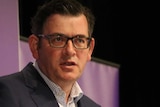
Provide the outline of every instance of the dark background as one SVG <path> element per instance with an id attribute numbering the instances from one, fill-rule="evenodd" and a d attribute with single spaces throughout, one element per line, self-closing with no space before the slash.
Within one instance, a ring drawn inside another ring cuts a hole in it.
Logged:
<path id="1" fill-rule="evenodd" d="M 148 61 L 151 55 L 145 54 L 149 51 L 152 51 L 145 47 L 149 47 L 146 42 L 146 36 L 143 36 L 143 32 L 140 32 L 141 28 L 141 23 L 142 17 L 134 15 L 132 9 L 134 10 L 137 6 L 133 6 L 132 2 L 123 1 L 117 0 L 98 0 L 100 1 L 94 0 L 78 0 L 83 4 L 90 8 L 93 12 L 96 18 L 96 22 L 95 27 L 93 34 L 96 41 L 96 44 L 93 56 L 104 60 L 119 64 L 120 65 L 119 80 L 120 103 L 120 107 L 157 107 L 158 102 L 156 98 L 157 94 L 155 91 L 155 83 L 158 79 L 157 78 L 151 79 L 153 77 L 153 73 L 148 73 L 147 71 L 152 64 Z M 31 0 L 33 1 L 25 0 L 19 0 L 19 5 L 20 31 L 20 35 L 27 38 L 31 34 L 30 29 L 30 18 L 34 15 L 36 10 L 38 6 L 49 0 Z M 139 24 L 137 24 L 137 20 Z M 143 50 L 148 50 L 146 51 Z"/>

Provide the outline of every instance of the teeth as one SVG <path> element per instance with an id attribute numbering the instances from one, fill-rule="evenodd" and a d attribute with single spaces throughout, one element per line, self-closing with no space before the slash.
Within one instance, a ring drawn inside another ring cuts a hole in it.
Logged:
<path id="1" fill-rule="evenodd" d="M 67 65 L 72 65 L 72 63 L 66 62 L 68 63 L 64 63 Z"/>

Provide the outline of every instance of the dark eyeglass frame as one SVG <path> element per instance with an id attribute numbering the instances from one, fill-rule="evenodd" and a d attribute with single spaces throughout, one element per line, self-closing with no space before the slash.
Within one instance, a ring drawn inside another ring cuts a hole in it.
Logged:
<path id="1" fill-rule="evenodd" d="M 78 35 L 71 37 L 69 37 L 63 34 L 56 33 L 48 35 L 39 34 L 38 37 L 46 38 L 49 42 L 50 46 L 54 48 L 64 48 L 70 39 L 72 42 L 73 46 L 77 49 L 87 49 L 90 45 L 90 43 L 92 39 L 92 37 L 87 37 L 84 35 Z M 54 44 L 50 41 L 52 41 L 51 38 L 53 36 L 62 37 L 66 39 L 65 44 L 61 46 L 57 46 L 53 45 Z M 74 40 L 76 39 L 80 39 L 78 38 L 83 38 L 87 40 L 87 46 L 85 47 L 79 47 L 75 44 Z"/>

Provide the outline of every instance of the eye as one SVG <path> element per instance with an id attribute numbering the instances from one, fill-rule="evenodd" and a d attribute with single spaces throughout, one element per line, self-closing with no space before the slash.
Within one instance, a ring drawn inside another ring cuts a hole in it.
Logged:
<path id="1" fill-rule="evenodd" d="M 81 37 L 79 38 L 74 38 L 74 43 L 77 45 L 83 45 L 87 43 L 86 38 Z"/>
<path id="2" fill-rule="evenodd" d="M 85 42 L 84 38 L 76 38 L 75 41 L 79 43 L 85 43 Z"/>
<path id="3" fill-rule="evenodd" d="M 66 38 L 62 35 L 58 34 L 54 34 L 56 35 L 51 35 L 51 41 L 54 42 L 64 42 Z"/>
<path id="4" fill-rule="evenodd" d="M 56 42 L 64 41 L 62 40 L 64 39 L 60 36 L 56 36 L 56 38 L 55 36 L 53 40 Z"/>

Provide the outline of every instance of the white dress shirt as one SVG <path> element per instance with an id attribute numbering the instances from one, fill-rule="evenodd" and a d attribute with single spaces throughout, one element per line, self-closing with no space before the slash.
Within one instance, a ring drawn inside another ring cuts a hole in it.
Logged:
<path id="1" fill-rule="evenodd" d="M 46 83 L 49 87 L 55 96 L 56 99 L 60 107 L 77 107 L 77 103 L 79 99 L 83 96 L 83 93 L 78 83 L 79 82 L 75 82 L 75 83 L 72 88 L 69 98 L 68 102 L 66 104 L 65 96 L 66 96 L 65 92 L 61 89 L 62 88 L 50 80 L 47 76 L 45 76 L 39 68 L 37 63 L 35 61 L 34 66 L 37 70 Z"/>

